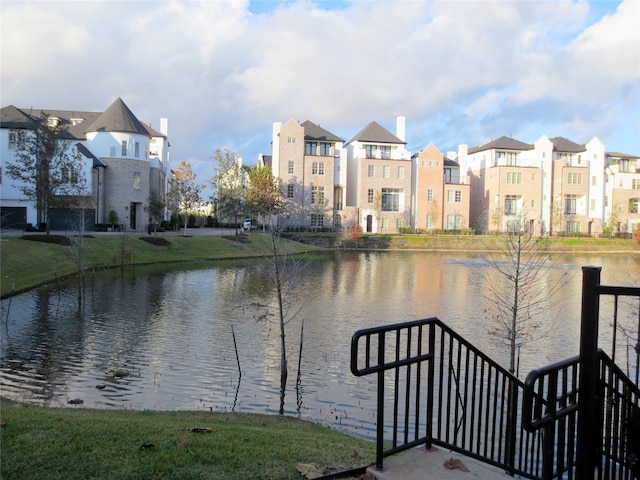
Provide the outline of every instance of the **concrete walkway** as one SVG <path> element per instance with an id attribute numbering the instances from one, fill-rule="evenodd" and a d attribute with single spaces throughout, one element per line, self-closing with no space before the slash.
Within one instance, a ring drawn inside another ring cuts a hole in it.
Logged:
<path id="1" fill-rule="evenodd" d="M 367 472 L 377 480 L 427 480 L 431 479 L 446 480 L 482 479 L 489 480 L 509 479 L 520 478 L 507 475 L 503 470 L 439 447 L 433 447 L 428 450 L 424 447 L 419 447 L 385 458 L 383 470 L 379 470 L 374 467 L 370 467 Z"/>

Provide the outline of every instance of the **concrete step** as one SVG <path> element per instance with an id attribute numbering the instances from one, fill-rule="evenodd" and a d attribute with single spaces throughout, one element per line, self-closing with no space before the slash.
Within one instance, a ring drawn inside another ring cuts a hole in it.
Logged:
<path id="1" fill-rule="evenodd" d="M 380 470 L 370 466 L 367 472 L 377 480 L 425 480 L 429 479 L 448 480 L 461 480 L 474 478 L 488 480 L 510 479 L 519 478 L 508 475 L 503 470 L 457 453 L 438 447 L 427 449 L 423 447 L 417 447 L 386 458 L 384 462 L 384 468 Z"/>

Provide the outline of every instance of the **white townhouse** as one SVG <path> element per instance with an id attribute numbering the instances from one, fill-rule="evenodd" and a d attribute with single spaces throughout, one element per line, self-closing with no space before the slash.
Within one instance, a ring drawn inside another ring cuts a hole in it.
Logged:
<path id="1" fill-rule="evenodd" d="M 129 230 L 143 230 L 149 222 L 145 209 L 148 198 L 152 192 L 165 197 L 167 180 L 170 173 L 169 162 L 168 119 L 160 118 L 160 132 L 140 121 L 119 97 L 103 112 L 89 112 L 47 109 L 43 110 L 27 109 L 8 106 L 0 109 L 0 208 L 2 216 L 2 228 L 25 228 L 29 224 L 37 226 L 39 215 L 34 201 L 23 196 L 12 178 L 4 175 L 6 163 L 14 161 L 17 131 L 30 129 L 39 121 L 43 112 L 49 116 L 49 121 L 67 127 L 66 140 L 71 142 L 72 153 L 83 159 L 83 175 L 87 184 L 88 205 L 85 211 L 85 228 L 92 229 L 95 224 L 108 224 L 110 216 L 117 216 L 119 227 Z M 48 211 L 50 229 L 69 229 L 73 219 L 77 219 L 77 212 L 66 210 Z"/>
<path id="2" fill-rule="evenodd" d="M 411 153 L 406 149 L 405 132 L 405 116 L 399 116 L 396 120 L 396 135 L 373 120 L 345 144 L 347 151 L 347 188 L 346 201 L 348 206 L 356 208 L 356 220 L 364 232 L 383 233 L 397 233 L 401 228 L 412 227 L 412 166 Z"/>

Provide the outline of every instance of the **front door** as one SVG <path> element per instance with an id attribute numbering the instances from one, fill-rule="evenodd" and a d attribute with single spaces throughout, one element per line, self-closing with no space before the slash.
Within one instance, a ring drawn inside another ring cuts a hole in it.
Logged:
<path id="1" fill-rule="evenodd" d="M 371 233 L 372 231 L 372 222 L 373 218 L 372 215 L 367 215 L 366 220 L 366 232 Z"/>
<path id="2" fill-rule="evenodd" d="M 130 213 L 130 223 L 129 228 L 132 230 L 136 230 L 137 222 L 137 204 L 132 202 L 130 205 L 129 209 Z"/>

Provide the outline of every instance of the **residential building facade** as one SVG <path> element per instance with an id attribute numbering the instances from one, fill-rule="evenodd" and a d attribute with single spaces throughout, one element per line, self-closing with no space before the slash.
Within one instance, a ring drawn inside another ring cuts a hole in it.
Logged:
<path id="1" fill-rule="evenodd" d="M 272 153 L 270 160 L 273 174 L 281 179 L 285 201 L 285 212 L 283 219 L 288 228 L 310 228 L 314 229 L 333 228 L 342 229 L 346 190 L 346 153 L 343 147 L 344 140 L 310 121 L 300 123 L 292 118 L 284 124 L 277 122 L 273 124 Z"/>
<path id="2" fill-rule="evenodd" d="M 87 184 L 87 196 L 91 199 L 83 210 L 90 215 L 90 221 L 85 221 L 86 228 L 91 228 L 96 224 L 106 224 L 115 213 L 122 228 L 133 230 L 143 230 L 149 222 L 144 208 L 152 191 L 164 197 L 169 166 L 168 122 L 166 118 L 160 119 L 160 133 L 139 120 L 119 97 L 103 112 L 80 112 L 76 111 L 20 109 L 13 106 L 4 107 L 0 112 L 0 150 L 3 173 L 7 162 L 15 161 L 16 131 L 31 129 L 34 124 L 40 121 L 41 113 L 45 112 L 51 121 L 67 126 L 66 141 L 71 142 L 74 153 L 84 160 L 82 174 Z M 25 228 L 27 224 L 37 225 L 38 212 L 34 201 L 24 197 L 13 179 L 0 175 L 0 206 L 2 210 L 3 228 Z M 50 229 L 68 229 L 77 212 L 63 210 L 49 212 Z"/>
<path id="3" fill-rule="evenodd" d="M 411 200 L 412 196 L 412 167 L 411 156 L 405 146 L 405 118 L 401 116 L 396 119 L 397 134 L 393 134 L 375 121 L 371 122 L 347 142 L 347 205 L 356 208 L 356 221 L 364 232 L 383 233 L 396 233 L 403 228 L 412 228 Z"/>
<path id="4" fill-rule="evenodd" d="M 445 157 L 434 145 L 430 145 L 412 157 L 413 200 L 412 205 L 412 224 L 416 231 L 451 230 L 455 231 L 469 228 L 470 188 L 468 184 L 463 183 L 466 178 L 461 179 L 459 163 Z"/>
<path id="5" fill-rule="evenodd" d="M 612 233 L 634 233 L 640 222 L 640 157 L 609 151 L 606 155 L 604 208 L 605 216 L 605 225 L 612 230 Z"/>

